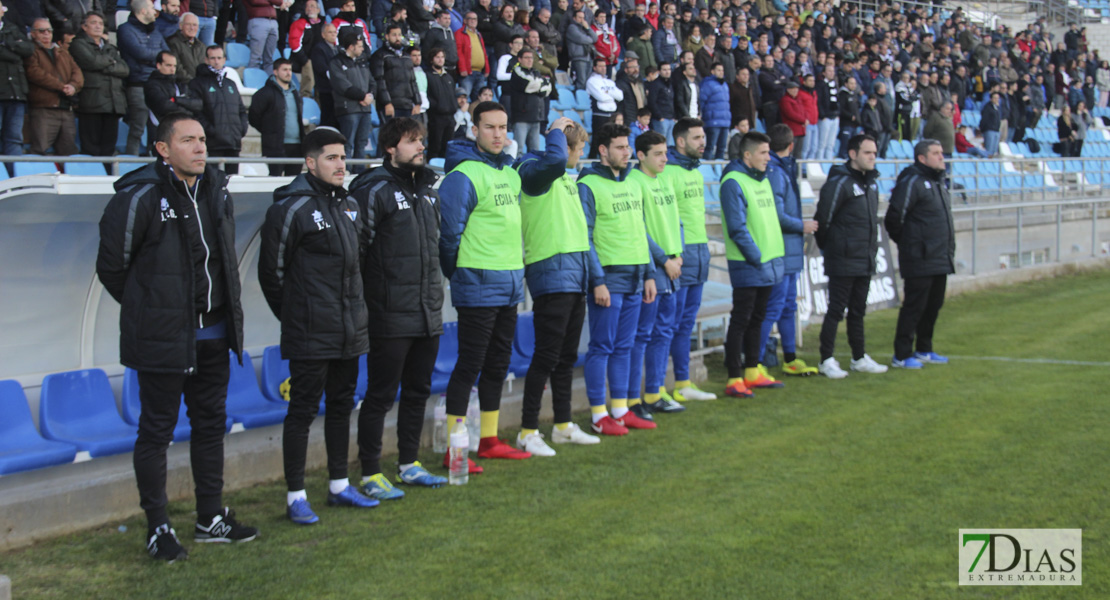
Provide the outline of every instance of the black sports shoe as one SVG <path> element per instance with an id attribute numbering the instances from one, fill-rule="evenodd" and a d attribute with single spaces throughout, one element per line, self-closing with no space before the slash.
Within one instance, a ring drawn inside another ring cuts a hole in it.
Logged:
<path id="1" fill-rule="evenodd" d="M 225 507 L 222 511 L 211 519 L 207 524 L 197 523 L 195 527 L 195 533 L 194 540 L 199 543 L 218 543 L 245 542 L 253 540 L 258 534 L 258 529 L 239 524 L 234 517 L 234 511 Z"/>
<path id="2" fill-rule="evenodd" d="M 633 406 L 629 407 L 629 411 L 635 414 L 636 416 L 649 421 L 653 421 L 652 410 L 645 404 L 641 402 Z"/>
<path id="3" fill-rule="evenodd" d="M 184 560 L 188 558 L 188 553 L 180 543 L 174 530 L 167 524 L 162 524 L 150 532 L 147 550 L 152 558 L 166 561 L 171 564 L 179 559 Z"/>
<path id="4" fill-rule="evenodd" d="M 682 412 L 687 409 L 685 406 L 675 401 L 664 398 L 662 398 L 658 401 L 647 405 L 653 412 L 672 413 Z"/>

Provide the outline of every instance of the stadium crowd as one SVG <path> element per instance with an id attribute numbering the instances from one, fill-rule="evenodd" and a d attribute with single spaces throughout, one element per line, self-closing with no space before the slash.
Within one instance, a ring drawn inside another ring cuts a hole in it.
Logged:
<path id="1" fill-rule="evenodd" d="M 881 2 L 877 12 L 853 2 L 761 0 L 696 0 L 641 3 L 628 0 L 516 0 L 131 0 L 127 19 L 116 27 L 112 4 L 101 0 L 5 0 L 0 32 L 0 135 L 5 156 L 21 154 L 26 140 L 31 153 L 113 155 L 121 119 L 127 124 L 123 155 L 146 153 L 141 140 L 171 108 L 193 112 L 209 130 L 211 156 L 238 157 L 250 124 L 259 130 L 264 157 L 297 157 L 305 132 L 303 98 L 312 97 L 320 108 L 320 123 L 343 131 L 352 157 L 361 157 L 382 122 L 398 115 L 413 116 L 427 126 L 429 157 L 444 157 L 447 141 L 468 131 L 470 103 L 493 97 L 506 106 L 517 155 L 538 148 L 559 83 L 589 92 L 591 129 L 613 120 L 638 133 L 652 129 L 668 137 L 677 118 L 694 117 L 706 122 L 707 159 L 736 158 L 739 134 L 785 122 L 799 139 L 794 157 L 805 159 L 847 158 L 847 139 L 863 131 L 877 138 L 882 158 L 891 140 L 938 139 L 947 154 L 997 155 L 1000 141 L 1022 141 L 1048 109 L 1059 113 L 1057 153 L 1078 157 L 1095 107 L 1106 105 L 1110 89 L 1110 66 L 1087 44 L 1085 30 L 1075 25 L 1057 42 L 1041 19 L 1016 32 L 1002 26 L 991 32 L 971 22 L 962 9 L 922 3 Z M 239 72 L 226 66 L 229 40 L 249 45 L 248 67 L 262 69 L 269 78 L 259 90 L 244 90 Z M 961 128 L 961 111 L 982 109 L 977 128 Z M 292 174 L 296 167 L 273 166 L 271 174 Z M 242 96 L 253 93 L 249 112 Z M 273 60 L 284 49 L 288 58 Z"/>

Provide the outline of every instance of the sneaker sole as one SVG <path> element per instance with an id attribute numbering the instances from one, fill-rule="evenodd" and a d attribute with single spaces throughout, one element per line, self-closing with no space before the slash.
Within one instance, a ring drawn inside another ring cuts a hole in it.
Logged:
<path id="1" fill-rule="evenodd" d="M 587 441 L 576 441 L 569 439 L 565 440 L 561 440 L 553 439 L 553 443 L 560 444 L 588 445 L 596 445 L 600 443 L 600 439 L 598 439 Z"/>
<path id="2" fill-rule="evenodd" d="M 921 366 L 911 366 L 897 365 L 891 364 L 891 368 L 907 370 L 921 370 L 924 368 Z"/>
<path id="3" fill-rule="evenodd" d="M 243 543 L 251 541 L 257 538 L 257 534 L 238 540 L 234 540 L 227 538 L 200 538 L 194 537 L 194 543 Z"/>

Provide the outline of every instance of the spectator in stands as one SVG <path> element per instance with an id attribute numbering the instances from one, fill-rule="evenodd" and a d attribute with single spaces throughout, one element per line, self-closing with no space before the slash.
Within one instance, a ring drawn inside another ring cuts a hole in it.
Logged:
<path id="1" fill-rule="evenodd" d="M 511 73 L 517 62 L 517 56 L 524 46 L 524 37 L 518 35 L 513 37 L 509 44 L 506 52 L 497 58 L 494 70 L 494 88 L 499 91 L 497 94 L 499 98 L 506 93 L 505 87 L 511 78 Z M 511 124 L 512 120 L 512 109 L 511 104 L 505 106 L 508 112 Z"/>
<path id="2" fill-rule="evenodd" d="M 292 0 L 244 0 L 244 5 L 248 19 L 248 35 L 250 51 L 250 58 L 247 66 L 263 69 L 268 75 L 272 75 L 272 58 L 277 47 L 278 30 L 277 15 L 277 7 L 284 9 L 291 5 Z"/>
<path id="3" fill-rule="evenodd" d="M 407 15 L 407 22 L 411 30 L 418 38 L 422 38 L 429 30 L 435 21 L 435 16 L 434 9 L 435 5 L 434 1 L 429 1 L 427 6 L 423 0 L 407 0 L 405 4 Z"/>
<path id="4" fill-rule="evenodd" d="M 274 74 L 268 79 L 263 87 L 254 93 L 248 113 L 248 123 L 261 133 L 262 156 L 274 158 L 303 158 L 303 149 L 302 142 L 304 135 L 302 98 L 292 86 L 292 62 L 287 59 L 279 59 L 274 62 L 273 68 Z M 300 173 L 302 164 L 269 164 L 269 172 L 271 176 L 293 176 Z"/>
<path id="5" fill-rule="evenodd" d="M 454 124 L 455 130 L 452 139 L 467 139 L 474 140 L 473 123 L 470 111 L 470 105 L 469 100 L 470 92 L 462 88 L 457 88 L 455 94 L 455 100 L 457 109 L 454 115 Z"/>
<path id="6" fill-rule="evenodd" d="M 32 154 L 43 155 L 52 147 L 55 155 L 65 156 L 77 153 L 77 136 L 75 119 L 73 111 L 77 106 L 77 93 L 83 88 L 84 76 L 67 50 L 53 41 L 53 28 L 48 19 L 37 19 L 32 24 L 31 36 L 35 44 L 34 52 L 25 62 L 26 76 L 29 84 L 28 99 L 29 110 L 28 125 L 30 148 Z"/>
<path id="7" fill-rule="evenodd" d="M 420 114 L 420 98 L 411 59 L 404 51 L 405 46 L 403 33 L 400 26 L 392 22 L 386 29 L 385 44 L 371 55 L 369 62 L 370 71 L 377 88 L 375 95 L 380 116 L 383 122 L 395 116 L 410 116 Z"/>
<path id="8" fill-rule="evenodd" d="M 339 123 L 336 117 L 335 106 L 336 106 L 329 74 L 329 67 L 332 60 L 340 51 L 337 39 L 337 30 L 334 24 L 329 23 L 322 28 L 320 38 L 312 49 L 310 62 L 312 67 L 316 88 L 316 94 L 321 113 L 320 126 L 338 127 Z"/>
<path id="9" fill-rule="evenodd" d="M 838 325 L 848 309 L 847 330 L 852 353 L 851 370 L 868 373 L 884 373 L 888 368 L 878 364 L 865 353 L 864 321 L 871 278 L 875 272 L 878 247 L 878 212 L 879 194 L 876 182 L 878 173 L 875 169 L 877 147 L 874 138 L 860 133 L 847 141 L 849 161 L 831 168 L 828 178 L 821 188 L 815 219 L 819 224 L 814 236 L 824 256 L 824 271 L 828 278 L 828 304 L 820 334 L 820 373 L 831 379 L 841 379 L 848 375 L 833 356 Z"/>
<path id="10" fill-rule="evenodd" d="M 716 33 L 711 31 L 704 36 L 704 44 L 695 53 L 695 66 L 698 72 L 699 77 L 704 78 L 709 77 L 712 70 L 713 65 L 721 62 L 717 56 L 716 39 Z"/>
<path id="11" fill-rule="evenodd" d="M 636 118 L 629 127 L 630 131 L 629 138 L 630 142 L 630 146 L 634 147 L 634 143 L 640 134 L 650 131 L 651 113 L 651 109 L 646 107 L 640 109 L 637 113 Z"/>
<path id="12" fill-rule="evenodd" d="M 53 28 L 60 33 L 77 34 L 84 21 L 85 15 L 91 12 L 96 12 L 102 15 L 105 13 L 104 4 L 101 0 L 43 0 L 43 8 Z"/>
<path id="13" fill-rule="evenodd" d="M 323 28 L 327 23 L 320 15 L 318 0 L 306 0 L 301 17 L 297 19 L 291 24 L 289 29 L 288 44 L 294 72 L 300 74 L 300 85 L 302 96 L 311 96 L 315 86 L 315 74 L 311 65 L 311 53 L 320 37 Z"/>
<path id="14" fill-rule="evenodd" d="M 7 16 L 7 7 L 0 1 L 0 80 L 7 83 L 0 86 L 0 152 L 8 156 L 23 155 L 23 133 L 27 104 L 28 86 L 24 64 L 24 60 L 30 58 L 35 50 L 35 45 L 24 34 L 20 26 Z"/>
<path id="15" fill-rule="evenodd" d="M 899 140 L 905 140 L 909 141 L 915 139 L 920 120 L 920 95 L 916 88 L 916 81 L 910 72 L 903 71 L 900 81 L 895 88 L 896 100 L 897 125 Z"/>
<path id="16" fill-rule="evenodd" d="M 840 110 L 840 134 L 841 145 L 840 158 L 847 158 L 847 143 L 849 139 L 860 133 L 861 97 L 857 81 L 854 77 L 848 77 L 838 92 L 838 103 Z"/>
<path id="17" fill-rule="evenodd" d="M 676 119 L 689 118 L 701 118 L 700 83 L 696 74 L 696 69 L 691 61 L 682 66 L 682 76 L 676 79 L 674 86 L 675 110 Z"/>
<path id="18" fill-rule="evenodd" d="M 348 215 L 361 212 L 361 205 L 344 189 L 346 139 L 332 129 L 316 129 L 305 138 L 305 164 L 308 172 L 297 176 L 289 185 L 276 189 L 261 230 L 261 245 L 257 279 L 274 316 L 281 320 L 281 353 L 290 362 L 291 394 L 283 431 L 283 458 L 287 492 L 287 516 L 293 523 L 307 525 L 320 521 L 308 502 L 304 475 L 310 425 L 318 413 L 322 395 L 326 400 L 324 432 L 328 469 L 328 505 L 367 509 L 380 503 L 364 495 L 348 482 L 349 417 L 354 407 L 360 356 L 369 351 L 368 321 L 360 269 L 366 222 Z M 352 38 L 361 45 L 361 35 L 344 33 L 344 39 Z"/>
<path id="19" fill-rule="evenodd" d="M 759 71 L 758 81 L 761 92 L 762 106 L 761 115 L 767 128 L 779 122 L 778 105 L 785 92 L 786 79 L 779 70 L 775 69 L 775 60 L 772 55 L 768 54 L 762 58 L 762 66 Z"/>
<path id="20" fill-rule="evenodd" d="M 636 121 L 639 110 L 647 106 L 647 95 L 644 82 L 641 76 L 641 68 L 638 55 L 630 52 L 626 52 L 621 72 L 617 76 L 615 83 L 622 93 L 623 99 L 620 103 L 620 111 L 624 116 L 624 122 L 630 126 Z"/>
<path id="21" fill-rule="evenodd" d="M 546 8 L 540 8 L 533 16 L 530 22 L 530 27 L 539 34 L 542 44 L 552 49 L 556 49 L 562 45 L 562 39 L 558 27 L 552 20 L 552 11 Z"/>
<path id="22" fill-rule="evenodd" d="M 648 104 L 652 114 L 652 130 L 660 133 L 666 137 L 669 147 L 674 144 L 672 132 L 675 122 L 675 112 L 674 89 L 671 74 L 671 63 L 662 63 L 659 68 L 659 76 L 647 86 Z"/>
<path id="23" fill-rule="evenodd" d="M 471 9 L 476 13 L 477 19 L 476 30 L 481 33 L 484 38 L 488 39 L 490 44 L 494 43 L 492 38 L 493 32 L 493 24 L 499 18 L 498 9 L 493 5 L 491 0 L 478 0 L 477 5 L 472 4 Z M 496 58 L 496 54 L 489 48 L 489 53 L 491 57 Z"/>
<path id="24" fill-rule="evenodd" d="M 661 27 L 652 34 L 652 43 L 656 60 L 661 65 L 665 63 L 673 63 L 677 61 L 680 47 L 680 41 L 674 29 L 674 18 L 670 15 L 663 15 Z"/>
<path id="25" fill-rule="evenodd" d="M 458 50 L 455 38 L 455 34 L 451 29 L 451 13 L 445 10 L 441 10 L 436 15 L 435 20 L 430 27 L 429 31 L 423 36 L 421 47 L 425 58 L 430 58 L 437 49 L 444 51 L 444 66 L 447 71 L 455 72 L 458 64 Z"/>
<path id="26" fill-rule="evenodd" d="M 438 9 L 449 13 L 450 17 L 450 29 L 453 33 L 463 28 L 464 26 L 464 16 L 456 8 L 456 4 L 454 0 L 438 0 Z"/>
<path id="27" fill-rule="evenodd" d="M 257 536 L 257 529 L 238 524 L 233 510 L 222 507 L 223 451 L 226 422 L 225 406 L 229 373 L 229 350 L 235 359 L 242 359 L 243 321 L 233 212 L 225 174 L 206 162 L 204 132 L 200 123 L 185 114 L 176 114 L 164 120 L 153 136 L 160 160 L 121 177 L 100 221 L 100 245 L 96 264 L 98 279 L 120 305 L 120 363 L 137 371 L 141 408 L 133 460 L 141 505 L 148 521 L 147 550 L 153 559 L 171 562 L 188 557 L 168 520 L 166 486 L 166 455 L 184 398 L 191 426 L 190 452 L 196 495 L 196 523 L 194 539 L 201 542 L 247 542 Z"/>
<path id="28" fill-rule="evenodd" d="M 595 55 L 605 59 L 607 67 L 607 75 L 612 77 L 614 69 L 619 61 L 622 49 L 616 33 L 607 21 L 607 17 L 604 11 L 599 10 L 595 15 L 592 29 L 597 35 L 597 39 L 594 45 Z"/>
<path id="29" fill-rule="evenodd" d="M 188 12 L 196 15 L 199 23 L 199 29 L 197 35 L 200 39 L 204 47 L 212 45 L 214 41 L 219 10 L 222 0 L 190 0 Z"/>
<path id="30" fill-rule="evenodd" d="M 956 238 L 950 197 L 946 180 L 945 158 L 940 144 L 935 140 L 925 139 L 917 143 L 914 150 L 915 162 L 900 173 L 884 219 L 884 224 L 889 236 L 898 246 L 899 268 L 904 284 L 904 292 L 896 328 L 892 366 L 899 368 L 920 369 L 923 364 L 947 364 L 949 359 L 933 351 L 934 326 L 945 298 L 947 276 L 955 273 Z"/>
<path id="31" fill-rule="evenodd" d="M 394 24 L 401 28 L 404 45 L 413 45 L 416 41 L 416 34 L 411 31 L 408 24 L 407 13 L 407 8 L 400 2 L 395 2 L 390 11 L 390 19 L 385 25 L 385 30 Z"/>
<path id="32" fill-rule="evenodd" d="M 149 109 L 149 130 L 153 132 L 170 113 L 183 112 L 197 118 L 203 111 L 203 103 L 197 98 L 188 96 L 188 88 L 177 81 L 176 72 L 179 66 L 177 59 L 171 52 L 164 51 L 159 53 L 156 64 L 156 69 L 150 76 L 144 86 L 144 100 Z"/>
<path id="33" fill-rule="evenodd" d="M 766 175 L 771 185 L 784 245 L 784 256 L 783 260 L 784 276 L 781 282 L 772 288 L 767 305 L 767 311 L 761 327 L 759 364 L 765 364 L 764 355 L 772 327 L 777 325 L 783 351 L 782 371 L 785 375 L 804 376 L 817 375 L 817 369 L 808 365 L 796 356 L 796 339 L 797 285 L 798 277 L 804 266 L 804 236 L 816 232 L 817 221 L 803 219 L 798 179 L 798 166 L 792 155 L 793 135 L 788 125 L 780 124 L 772 127 L 769 133 L 771 153 Z"/>
<path id="34" fill-rule="evenodd" d="M 135 155 L 140 153 L 141 147 L 149 112 L 144 100 L 144 91 L 143 86 L 155 68 L 156 61 L 160 52 L 170 50 L 164 38 L 155 26 L 156 13 L 150 0 L 130 0 L 131 13 L 126 22 L 118 28 L 117 41 L 120 52 L 129 68 L 127 95 L 128 110 L 125 120 L 128 127 L 128 134 L 124 154 Z"/>
<path id="35" fill-rule="evenodd" d="M 924 130 L 924 138 L 935 140 L 941 144 L 945 157 L 951 158 L 955 149 L 955 126 L 953 120 L 953 111 L 954 107 L 951 102 L 946 102 L 926 123 Z"/>
<path id="36" fill-rule="evenodd" d="M 567 25 L 565 42 L 575 82 L 576 89 L 587 89 L 588 79 L 592 78 L 591 63 L 595 44 L 599 38 L 598 33 L 589 26 L 584 12 L 580 10 L 573 13 L 573 20 Z M 591 148 L 591 158 L 593 157 L 592 153 L 595 149 Z"/>
<path id="37" fill-rule="evenodd" d="M 592 120 L 592 130 L 597 131 L 619 111 L 619 103 L 625 99 L 623 93 L 612 80 L 607 77 L 608 64 L 605 59 L 600 57 L 593 60 L 593 73 L 587 82 L 587 90 L 591 98 Z M 595 135 L 592 140 L 589 158 L 598 158 L 598 141 L 599 137 Z"/>
<path id="38" fill-rule="evenodd" d="M 990 102 L 982 108 L 979 127 L 984 136 L 984 149 L 992 157 L 998 154 L 999 142 L 1000 142 L 1001 102 L 1000 94 L 997 92 L 990 93 Z"/>
<path id="39" fill-rule="evenodd" d="M 206 47 L 199 35 L 199 22 L 197 17 L 191 13 L 185 13 L 180 20 L 180 29 L 166 40 L 168 46 L 176 57 L 179 63 L 176 73 L 177 81 L 182 85 L 187 85 L 195 76 L 197 67 L 204 64 Z"/>
<path id="40" fill-rule="evenodd" d="M 793 151 L 795 160 L 801 158 L 798 144 L 804 144 L 805 136 L 807 128 L 810 124 L 810 117 L 807 99 L 808 95 L 801 91 L 801 87 L 794 81 L 789 81 L 786 85 L 786 93 L 780 101 L 780 116 L 782 123 L 788 126 L 793 135 Z"/>
<path id="41" fill-rule="evenodd" d="M 526 47 L 533 50 L 535 57 L 535 67 L 542 75 L 555 81 L 558 64 L 558 58 L 554 47 L 546 47 L 541 41 L 539 33 L 533 30 L 528 32 L 526 38 Z"/>
<path id="42" fill-rule="evenodd" d="M 960 153 L 967 154 L 976 158 L 989 158 L 989 154 L 981 148 L 974 145 L 967 136 L 971 134 L 972 128 L 968 126 L 963 126 L 956 132 L 955 139 L 955 143 L 956 151 Z"/>
<path id="43" fill-rule="evenodd" d="M 117 48 L 109 43 L 103 16 L 95 12 L 85 14 L 82 31 L 70 46 L 69 51 L 84 77 L 84 86 L 78 95 L 79 131 L 82 151 L 93 156 L 112 156 L 115 152 L 120 119 L 126 112 L 126 81 L 129 71 Z"/>
<path id="44" fill-rule="evenodd" d="M 198 67 L 196 76 L 189 86 L 189 94 L 201 100 L 203 108 L 197 119 L 204 127 L 207 137 L 208 156 L 213 157 L 239 157 L 243 138 L 247 134 L 248 122 L 248 112 L 242 100 L 237 86 L 227 74 L 226 57 L 223 48 L 216 46 L 209 46 L 206 51 L 206 65 Z M 238 174 L 238 163 L 227 164 L 225 169 L 228 174 Z"/>
<path id="45" fill-rule="evenodd" d="M 728 85 L 724 80 L 724 67 L 719 63 L 714 63 L 710 75 L 702 80 L 699 92 L 699 102 L 707 139 L 705 155 L 708 160 L 724 160 L 727 155 L 728 134 L 731 122 Z M 791 82 L 796 88 L 798 84 Z"/>
<path id="46" fill-rule="evenodd" d="M 166 40 L 179 31 L 181 14 L 181 0 L 162 0 L 160 12 L 155 22 L 155 26 Z"/>
<path id="47" fill-rule="evenodd" d="M 516 7 L 510 3 L 503 3 L 498 10 L 499 18 L 491 23 L 492 27 L 488 42 L 493 44 L 493 51 L 490 55 L 496 60 L 509 52 L 510 46 L 518 35 L 522 40 L 525 33 L 523 26 L 514 22 Z"/>
<path id="48" fill-rule="evenodd" d="M 649 68 L 658 68 L 658 64 L 654 52 L 653 44 L 651 39 L 654 31 L 651 27 L 645 23 L 641 29 L 631 38 L 626 43 L 626 54 L 630 52 L 634 53 L 639 59 L 641 68 L 645 70 Z"/>
<path id="49" fill-rule="evenodd" d="M 429 102 L 427 97 L 428 85 L 427 73 L 421 67 L 423 60 L 422 53 L 418 46 L 406 46 L 403 52 L 407 54 L 413 65 L 413 72 L 418 92 L 418 98 L 417 102 L 419 109 L 417 113 L 412 117 L 426 126 L 427 122 L 427 117 L 426 112 L 429 106 Z"/>
<path id="50" fill-rule="evenodd" d="M 514 105 L 511 114 L 514 139 L 520 146 L 520 154 L 541 150 L 541 130 L 547 119 L 546 102 L 553 88 L 553 83 L 534 68 L 535 55 L 529 47 L 520 52 L 518 63 L 514 66 L 508 88 L 508 100 Z"/>
<path id="51" fill-rule="evenodd" d="M 371 47 L 371 34 L 370 29 L 366 22 L 360 18 L 356 10 L 356 4 L 355 0 L 344 0 L 341 5 L 339 11 L 331 21 L 337 26 L 337 34 L 342 31 L 345 27 L 355 27 L 362 35 L 365 49 L 369 51 Z M 379 23 L 380 29 L 384 34 L 386 22 Z M 407 25 L 402 21 L 400 24 L 403 31 L 407 31 Z M 403 5 L 397 4 L 392 7 L 404 11 Z"/>
<path id="52" fill-rule="evenodd" d="M 464 28 L 455 32 L 455 37 L 458 59 L 459 86 L 466 90 L 472 99 L 476 98 L 483 81 L 487 78 L 491 70 L 483 36 L 477 29 L 478 17 L 476 13 L 472 11 L 466 14 Z"/>
<path id="53" fill-rule="evenodd" d="M 728 150 L 728 161 L 739 160 L 741 153 L 740 153 L 743 136 L 751 130 L 749 122 L 747 118 L 742 118 L 737 123 L 730 135 Z"/>
<path id="54" fill-rule="evenodd" d="M 746 65 L 737 70 L 735 78 L 729 85 L 730 95 L 731 128 L 734 129 L 741 119 L 746 119 L 750 125 L 756 121 L 760 104 L 759 89 L 752 80 L 751 71 Z"/>
<path id="55" fill-rule="evenodd" d="M 347 156 L 354 159 L 365 158 L 365 150 L 370 134 L 375 91 L 382 88 L 373 75 L 371 65 L 359 58 L 365 53 L 362 36 L 357 29 L 347 28 L 342 33 L 339 44 L 343 51 L 333 57 L 329 66 L 335 113 L 345 140 Z M 410 58 L 390 53 L 390 57 L 395 61 L 394 69 L 401 69 L 408 63 L 407 70 L 411 83 L 415 87 Z M 390 34 L 400 35 L 399 27 L 391 26 Z M 400 115 L 412 115 L 411 104 L 408 112 Z M 384 101 L 378 96 L 378 104 Z M 355 172 L 356 167 L 352 167 L 350 171 Z"/>
<path id="56" fill-rule="evenodd" d="M 1076 126 L 1076 132 L 1075 142 L 1072 148 L 1072 156 L 1078 157 L 1082 155 L 1082 150 L 1088 129 L 1094 127 L 1094 119 L 1087 107 L 1084 101 L 1079 101 L 1076 106 L 1072 116 Z"/>
<path id="57" fill-rule="evenodd" d="M 444 63 L 445 51 L 441 48 L 436 48 L 431 51 L 429 64 L 425 67 L 428 84 L 428 95 L 429 106 L 427 113 L 428 154 L 429 158 L 445 156 L 447 142 L 452 139 L 455 128 L 454 119 L 456 108 L 454 93 L 456 89 L 454 80 Z"/>

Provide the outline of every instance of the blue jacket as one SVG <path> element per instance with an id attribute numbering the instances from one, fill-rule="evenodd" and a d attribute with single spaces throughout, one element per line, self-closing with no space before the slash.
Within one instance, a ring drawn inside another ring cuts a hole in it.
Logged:
<path id="1" fill-rule="evenodd" d="M 790 275 L 801 272 L 804 266 L 804 239 L 802 213 L 798 181 L 797 163 L 793 157 L 781 157 L 772 151 L 766 176 L 771 182 L 784 240 L 785 258 L 784 256 L 785 274 Z"/>
<path id="2" fill-rule="evenodd" d="M 684 244 L 682 274 L 678 282 L 678 287 L 688 287 L 703 284 L 708 280 L 709 273 L 710 255 L 707 243 Z M 674 147 L 669 147 L 668 152 L 668 164 L 673 164 L 689 171 L 697 170 L 700 165 L 700 160 L 690 158 L 679 153 Z"/>
<path id="3" fill-rule="evenodd" d="M 678 52 L 679 48 L 677 44 L 671 44 L 667 43 L 667 33 L 661 26 L 652 34 L 652 43 L 654 52 L 656 59 L 659 64 L 668 63 L 675 63 L 678 59 Z M 675 31 L 676 41 L 682 41 L 678 37 L 677 31 Z"/>
<path id="4" fill-rule="evenodd" d="M 525 275 L 532 298 L 554 293 L 587 293 L 588 251 L 559 254 L 525 266 Z M 567 149 L 566 135 L 560 130 L 554 129 L 546 135 L 546 148 L 544 153 L 533 151 L 525 155 L 514 165 L 522 179 L 522 192 L 536 197 L 548 192 L 553 182 L 566 173 Z"/>
<path id="5" fill-rule="evenodd" d="M 720 192 L 722 212 L 727 223 L 727 235 L 737 246 L 745 260 L 741 261 L 728 260 L 730 280 L 733 288 L 748 287 L 762 287 L 774 285 L 784 278 L 784 258 L 777 258 L 766 261 L 761 260 L 761 251 L 750 235 L 746 227 L 747 217 L 747 202 L 738 183 L 732 179 L 722 184 Z M 739 160 L 733 160 L 726 167 L 722 175 L 722 179 L 731 172 L 736 171 L 750 176 L 757 181 L 762 181 L 767 174 L 751 170 Z"/>
<path id="6" fill-rule="evenodd" d="M 702 118 L 706 127 L 718 127 L 729 128 L 731 121 L 730 92 L 727 84 L 721 79 L 711 76 L 703 79 L 699 92 L 699 102 L 702 114 Z"/>
<path id="7" fill-rule="evenodd" d="M 610 293 L 617 294 L 641 293 L 643 281 L 654 276 L 654 267 L 651 263 L 640 265 L 617 265 L 602 267 L 593 240 L 593 234 L 596 217 L 595 203 L 592 190 L 580 181 L 588 175 L 597 175 L 604 178 L 617 181 L 624 181 L 631 170 L 627 166 L 618 178 L 614 177 L 611 169 L 598 163 L 593 163 L 582 170 L 579 176 L 578 190 L 585 214 L 590 242 L 590 248 L 588 260 L 589 288 L 592 289 L 600 285 L 606 285 Z M 649 246 L 652 244 L 649 236 Z"/>
<path id="8" fill-rule="evenodd" d="M 520 303 L 524 298 L 524 268 L 504 271 L 464 268 L 456 269 L 457 256 L 463 233 L 470 215 L 477 205 L 477 195 L 474 186 L 462 172 L 450 172 L 463 161 L 480 161 L 497 169 L 511 168 L 512 156 L 506 153 L 495 156 L 481 152 L 473 141 L 462 139 L 449 141 L 445 162 L 445 170 L 449 173 L 442 182 L 439 191 L 441 203 L 441 234 L 439 244 L 441 271 L 450 279 L 451 297 L 453 306 L 476 307 L 508 306 Z"/>
<path id="9" fill-rule="evenodd" d="M 144 25 L 131 13 L 124 24 L 119 27 L 117 33 L 118 45 L 120 52 L 130 71 L 128 78 L 128 83 L 145 83 L 154 70 L 158 53 L 170 50 L 162 34 L 158 30 L 155 23 Z"/>

